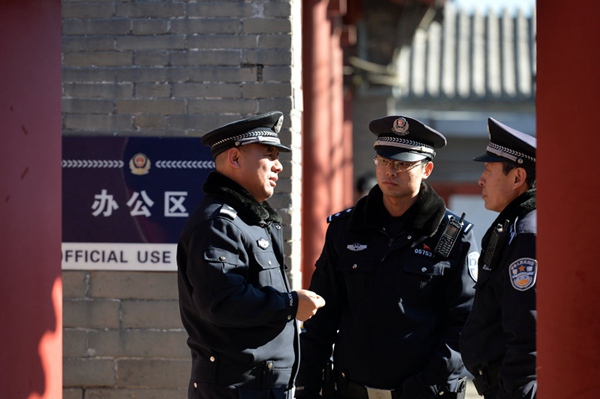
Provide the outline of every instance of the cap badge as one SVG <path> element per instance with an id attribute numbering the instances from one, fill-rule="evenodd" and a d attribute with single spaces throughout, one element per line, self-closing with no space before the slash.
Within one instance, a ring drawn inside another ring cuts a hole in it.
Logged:
<path id="1" fill-rule="evenodd" d="M 403 136 L 408 134 L 409 127 L 408 123 L 404 117 L 400 117 L 394 121 L 392 128 L 392 131 L 397 134 Z"/>
<path id="2" fill-rule="evenodd" d="M 273 128 L 273 130 L 275 133 L 279 133 L 283 124 L 283 119 L 284 119 L 283 115 L 281 116 L 280 116 L 277 122 Z"/>

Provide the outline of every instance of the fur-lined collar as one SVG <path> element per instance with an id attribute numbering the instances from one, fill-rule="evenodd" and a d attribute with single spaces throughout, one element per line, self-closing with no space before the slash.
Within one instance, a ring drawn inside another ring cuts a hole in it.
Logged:
<path id="1" fill-rule="evenodd" d="M 403 216 L 407 227 L 415 236 L 433 236 L 445 214 L 446 208 L 444 201 L 427 183 L 422 182 L 417 200 Z M 375 185 L 371 190 L 367 196 L 359 200 L 351 216 L 350 225 L 350 229 L 356 232 L 364 231 L 365 228 L 374 230 L 385 226 L 391 217 L 383 205 L 383 194 L 379 186 Z"/>
<path id="2" fill-rule="evenodd" d="M 255 200 L 248 191 L 234 181 L 219 172 L 214 171 L 210 173 L 203 187 L 203 191 L 207 194 L 215 196 L 234 208 L 238 212 L 238 216 L 243 220 L 249 224 L 258 224 L 264 221 L 279 223 L 283 222 L 281 216 L 265 201 L 260 203 Z"/>

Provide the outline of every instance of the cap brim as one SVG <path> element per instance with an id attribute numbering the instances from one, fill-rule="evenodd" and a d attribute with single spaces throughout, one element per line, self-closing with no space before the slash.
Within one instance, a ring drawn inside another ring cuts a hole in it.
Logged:
<path id="1" fill-rule="evenodd" d="M 288 147 L 281 144 L 272 144 L 276 147 L 279 148 L 280 151 L 286 152 L 290 152 L 292 151 L 291 148 Z"/>
<path id="2" fill-rule="evenodd" d="M 400 149 L 392 147 L 378 146 L 376 149 L 376 153 L 381 156 L 385 158 L 406 162 L 413 162 L 420 161 L 425 159 L 429 159 L 430 157 L 424 154 L 410 151 L 404 151 Z"/>
<path id="3" fill-rule="evenodd" d="M 288 147 L 281 144 L 279 140 L 272 140 L 268 138 L 266 138 L 262 137 L 259 141 L 253 142 L 249 142 L 243 145 L 252 144 L 260 144 L 264 145 L 277 147 L 280 151 L 287 152 L 292 152 L 291 148 Z"/>
<path id="4" fill-rule="evenodd" d="M 503 162 L 508 160 L 506 159 L 501 157 L 490 153 L 485 152 L 487 153 L 484 154 L 473 158 L 473 161 L 482 162 Z"/>

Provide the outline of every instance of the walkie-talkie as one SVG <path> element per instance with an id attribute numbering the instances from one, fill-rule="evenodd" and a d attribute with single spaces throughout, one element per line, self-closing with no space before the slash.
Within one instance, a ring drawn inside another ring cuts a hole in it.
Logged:
<path id="1" fill-rule="evenodd" d="M 444 258 L 448 258 L 453 247 L 459 236 L 462 229 L 465 213 L 463 212 L 461 217 L 458 221 L 452 216 L 450 216 L 442 234 L 439 239 L 434 250 L 434 253 Z"/>
<path id="2" fill-rule="evenodd" d="M 494 256 L 502 252 L 503 249 L 508 237 L 508 232 L 510 223 L 509 220 L 505 220 L 504 225 L 498 224 L 492 231 L 490 239 L 488 244 L 484 251 L 483 258 L 483 268 L 486 270 L 493 270 L 494 266 L 495 266 L 494 262 L 498 257 Z"/>

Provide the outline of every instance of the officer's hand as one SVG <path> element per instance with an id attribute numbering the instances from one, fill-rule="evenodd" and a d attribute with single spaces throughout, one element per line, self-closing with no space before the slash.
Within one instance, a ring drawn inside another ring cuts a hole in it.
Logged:
<path id="1" fill-rule="evenodd" d="M 296 319 L 300 321 L 306 321 L 315 314 L 316 314 L 317 310 L 325 305 L 325 300 L 320 296 L 314 292 L 307 290 L 300 289 L 296 291 L 298 296 L 298 311 L 297 309 Z"/>

